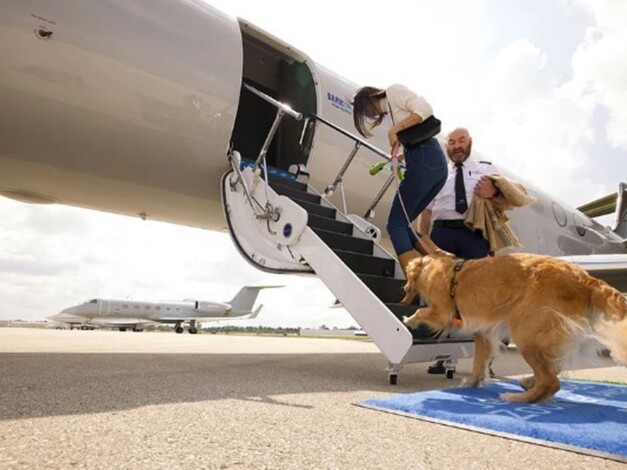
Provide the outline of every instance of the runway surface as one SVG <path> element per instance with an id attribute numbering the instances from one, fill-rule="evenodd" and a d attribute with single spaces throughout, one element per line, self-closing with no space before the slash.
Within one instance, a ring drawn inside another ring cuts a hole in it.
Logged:
<path id="1" fill-rule="evenodd" d="M 404 366 L 396 386 L 387 385 L 386 360 L 372 343 L 332 339 L 147 333 L 0 328 L 0 468 L 101 468 L 330 469 L 334 468 L 385 469 L 493 469 L 516 468 L 623 469 L 625 464 L 410 419 L 353 406 L 357 401 L 393 393 L 405 393 L 454 386 L 471 370 L 471 360 L 460 361 L 455 380 L 426 374 L 427 363 Z M 627 382 L 627 371 L 602 358 L 604 367 L 570 373 L 568 377 Z M 493 365 L 498 375 L 526 374 L 529 370 L 514 350 L 502 354 Z"/>

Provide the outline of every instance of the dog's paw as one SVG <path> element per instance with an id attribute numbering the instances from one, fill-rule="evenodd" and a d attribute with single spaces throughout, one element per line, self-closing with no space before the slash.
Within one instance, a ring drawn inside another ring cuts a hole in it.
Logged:
<path id="1" fill-rule="evenodd" d="M 529 377 L 522 378 L 519 382 L 520 386 L 526 391 L 532 389 L 535 384 L 535 377 L 533 376 L 527 376 Z"/>
<path id="2" fill-rule="evenodd" d="M 527 397 L 526 393 L 501 393 L 499 396 L 501 400 L 511 402 L 520 403 L 524 403 L 529 401 Z"/>
<path id="3" fill-rule="evenodd" d="M 409 328 L 413 330 L 414 326 L 410 318 L 411 317 L 403 316 L 402 319 L 403 323 Z"/>
<path id="4" fill-rule="evenodd" d="M 478 377 L 470 376 L 464 379 L 463 379 L 460 385 L 462 387 L 474 388 L 479 387 L 483 384 L 484 380 L 484 377 Z"/>

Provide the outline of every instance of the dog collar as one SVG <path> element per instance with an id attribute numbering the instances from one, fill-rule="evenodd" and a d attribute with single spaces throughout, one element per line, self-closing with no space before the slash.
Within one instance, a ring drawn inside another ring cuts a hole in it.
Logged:
<path id="1" fill-rule="evenodd" d="M 463 259 L 458 259 L 456 262 L 454 267 L 453 276 L 451 280 L 449 294 L 451 298 L 455 298 L 455 290 L 457 285 L 457 281 L 456 278 L 458 273 L 460 272 L 464 265 L 467 260 Z"/>

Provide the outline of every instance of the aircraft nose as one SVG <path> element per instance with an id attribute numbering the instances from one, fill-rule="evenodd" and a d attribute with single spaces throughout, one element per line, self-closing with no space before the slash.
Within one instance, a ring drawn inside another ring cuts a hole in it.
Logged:
<path id="1" fill-rule="evenodd" d="M 77 312 L 78 308 L 75 306 L 71 307 L 69 307 L 64 309 L 58 314 L 59 316 L 68 315 L 75 315 L 79 312 Z"/>

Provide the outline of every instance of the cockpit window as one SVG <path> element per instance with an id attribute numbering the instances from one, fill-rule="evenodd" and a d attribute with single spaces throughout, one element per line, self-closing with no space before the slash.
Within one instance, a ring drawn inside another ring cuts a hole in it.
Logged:
<path id="1" fill-rule="evenodd" d="M 97 303 L 97 299 L 93 299 L 88 302 L 90 304 L 95 304 Z"/>

